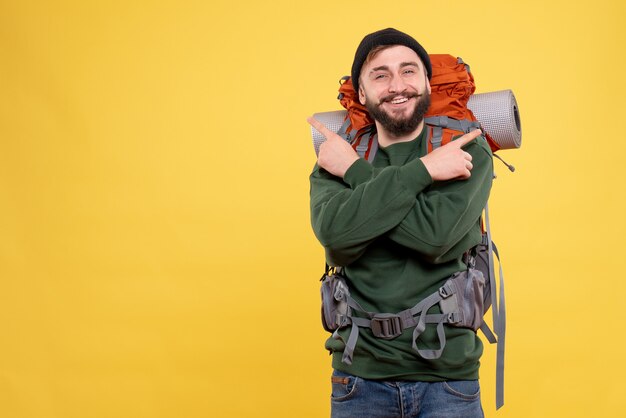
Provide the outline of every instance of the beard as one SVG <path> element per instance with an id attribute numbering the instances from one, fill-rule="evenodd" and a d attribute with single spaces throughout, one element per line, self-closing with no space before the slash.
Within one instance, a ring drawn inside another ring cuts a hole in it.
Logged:
<path id="1" fill-rule="evenodd" d="M 419 125 L 423 120 L 426 113 L 430 105 L 430 94 L 426 90 L 421 96 L 416 93 L 405 96 L 409 99 L 415 97 L 417 100 L 414 108 L 411 114 L 406 117 L 402 117 L 396 118 L 382 109 L 382 104 L 391 100 L 398 95 L 390 95 L 380 100 L 380 103 L 373 103 L 373 100 L 366 100 L 366 107 L 371 116 L 375 120 L 393 137 L 401 137 L 410 134 L 416 130 Z"/>

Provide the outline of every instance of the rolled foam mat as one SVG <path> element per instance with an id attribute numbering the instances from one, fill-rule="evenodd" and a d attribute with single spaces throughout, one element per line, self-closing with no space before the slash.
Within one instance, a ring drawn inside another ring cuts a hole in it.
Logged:
<path id="1" fill-rule="evenodd" d="M 521 123 L 517 103 L 512 90 L 503 90 L 494 92 L 475 94 L 471 96 L 468 102 L 468 106 L 484 129 L 502 149 L 512 149 L 521 147 Z M 321 122 L 330 130 L 334 132 L 339 131 L 347 114 L 346 110 L 315 113 L 314 118 Z M 312 127 L 311 128 L 314 148 L 317 155 L 321 143 L 325 141 L 325 137 Z"/>
<path id="2" fill-rule="evenodd" d="M 488 132 L 496 143 L 503 149 L 508 149 L 519 148 L 521 145 L 521 123 L 518 106 L 514 95 L 511 90 L 504 90 L 494 92 L 475 94 L 470 97 L 467 105 L 481 125 L 484 131 Z"/>

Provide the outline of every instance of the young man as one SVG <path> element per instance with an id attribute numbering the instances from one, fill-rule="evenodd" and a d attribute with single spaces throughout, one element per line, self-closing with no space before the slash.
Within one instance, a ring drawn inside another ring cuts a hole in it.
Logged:
<path id="1" fill-rule="evenodd" d="M 311 117 L 308 122 L 327 138 L 319 150 L 318 161 L 311 176 L 311 219 L 315 234 L 325 248 L 327 264 L 341 267 L 352 297 L 368 312 L 396 313 L 410 308 L 439 289 L 452 274 L 468 269 L 463 260 L 464 253 L 482 240 L 479 219 L 488 198 L 493 174 L 491 151 L 478 130 L 465 135 L 427 155 L 427 130 L 424 126 L 424 115 L 429 105 L 431 67 L 428 55 L 418 42 L 408 35 L 390 28 L 367 35 L 358 46 L 352 68 L 352 80 L 359 97 L 375 121 L 379 149 L 372 163 L 360 158 L 348 143 Z M 483 349 L 481 341 L 472 329 L 444 326 L 446 345 L 439 358 L 425 359 L 416 349 L 437 350 L 440 344 L 436 325 L 429 324 L 414 344 L 413 329 L 404 329 L 402 334 L 392 339 L 376 338 L 370 328 L 359 328 L 358 339 L 350 360 L 343 358 L 351 327 L 340 330 L 340 339 L 328 338 L 326 346 L 333 354 L 333 367 L 331 404 L 333 417 L 482 417 L 478 380 L 479 359 Z M 435 306 L 429 313 L 438 312 Z"/>

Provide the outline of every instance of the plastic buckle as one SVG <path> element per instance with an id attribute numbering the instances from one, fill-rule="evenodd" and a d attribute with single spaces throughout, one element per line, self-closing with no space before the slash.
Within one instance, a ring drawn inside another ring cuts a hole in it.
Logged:
<path id="1" fill-rule="evenodd" d="M 458 312 L 452 312 L 448 314 L 447 321 L 448 323 L 453 324 L 459 323 L 461 320 L 461 318 Z"/>
<path id="2" fill-rule="evenodd" d="M 373 335 L 378 338 L 387 339 L 392 339 L 397 337 L 402 334 L 402 325 L 400 317 L 394 314 L 376 314 L 371 320 L 370 324 Z"/>
<path id="3" fill-rule="evenodd" d="M 449 296 L 453 294 L 453 290 L 449 284 L 447 282 L 445 285 L 439 288 L 438 292 L 440 296 L 444 299 L 448 298 Z"/>
<path id="4" fill-rule="evenodd" d="M 343 281 L 339 280 L 338 279 L 333 296 L 337 301 L 346 301 L 348 294 L 349 296 L 349 292 L 346 286 Z"/>
<path id="5" fill-rule="evenodd" d="M 478 245 L 482 245 L 486 247 L 489 245 L 489 241 L 488 236 L 486 233 L 483 233 L 481 237 L 481 244 Z"/>
<path id="6" fill-rule="evenodd" d="M 340 329 L 348 324 L 348 316 L 343 314 L 337 313 L 335 318 L 336 324 L 337 324 Z"/>
<path id="7" fill-rule="evenodd" d="M 471 250 L 469 250 L 463 254 L 463 262 L 470 268 L 474 268 L 476 264 L 475 256 L 473 255 Z"/>

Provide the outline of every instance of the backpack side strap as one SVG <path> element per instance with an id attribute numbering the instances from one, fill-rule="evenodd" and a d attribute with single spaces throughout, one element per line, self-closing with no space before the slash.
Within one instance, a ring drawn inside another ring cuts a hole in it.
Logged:
<path id="1" fill-rule="evenodd" d="M 489 269 L 491 290 L 493 323 L 494 331 L 498 338 L 496 357 L 496 409 L 499 409 L 504 403 L 504 364 L 506 321 L 504 279 L 502 265 L 497 248 L 491 238 L 488 204 L 485 207 L 485 217 L 487 241 L 489 258 Z M 493 254 L 498 258 L 499 270 L 499 304 L 496 298 L 496 287 L 494 259 Z"/>

